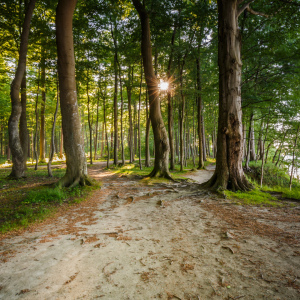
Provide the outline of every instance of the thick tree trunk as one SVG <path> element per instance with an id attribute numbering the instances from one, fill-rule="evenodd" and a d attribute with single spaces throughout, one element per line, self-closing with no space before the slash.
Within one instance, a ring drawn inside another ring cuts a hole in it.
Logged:
<path id="1" fill-rule="evenodd" d="M 28 152 L 29 142 L 29 134 L 27 126 L 27 118 L 26 107 L 27 103 L 26 84 L 26 72 L 25 70 L 24 75 L 21 84 L 21 100 L 22 112 L 20 118 L 19 131 L 20 129 L 20 140 L 23 152 L 24 166 L 25 171 L 27 168 L 26 163 L 28 156 L 29 150 Z"/>
<path id="2" fill-rule="evenodd" d="M 238 1 L 234 0 L 218 0 L 218 32 L 219 36 L 218 51 L 219 77 L 219 118 L 217 144 L 217 149 L 216 168 L 213 176 L 205 185 L 214 189 L 222 190 L 227 189 L 247 191 L 253 187 L 245 177 L 242 166 L 243 144 L 242 118 L 241 101 L 241 74 L 242 70 L 241 53 L 241 39 L 238 27 Z"/>
<path id="3" fill-rule="evenodd" d="M 59 0 L 56 12 L 56 36 L 58 60 L 59 87 L 60 91 L 60 100 L 65 154 L 66 152 L 66 173 L 62 179 L 58 182 L 59 186 L 73 186 L 79 184 L 83 185 L 91 183 L 87 173 L 87 166 L 84 149 L 84 145 L 81 132 L 81 123 L 78 108 L 75 75 L 75 65 L 73 41 L 72 27 L 73 15 L 77 0 Z"/>
<path id="4" fill-rule="evenodd" d="M 151 178 L 157 175 L 171 179 L 172 179 L 169 172 L 169 144 L 168 135 L 162 118 L 160 106 L 159 91 L 157 79 L 154 73 L 152 62 L 152 52 L 150 36 L 150 26 L 149 17 L 145 7 L 141 4 L 139 0 L 131 0 L 139 14 L 142 28 L 142 37 L 141 48 L 143 60 L 145 76 L 146 81 L 149 93 L 150 111 L 150 117 L 154 136 L 155 150 L 155 155 L 154 168 L 150 174 Z"/>
<path id="5" fill-rule="evenodd" d="M 11 113 L 8 124 L 9 138 L 9 147 L 11 151 L 12 155 L 12 162 L 13 160 L 12 170 L 9 177 L 16 179 L 21 178 L 25 176 L 25 167 L 24 156 L 20 139 L 19 130 L 19 121 L 21 116 L 22 110 L 22 105 L 19 96 L 20 88 L 23 77 L 25 72 L 29 33 L 31 20 L 36 0 L 31 0 L 29 4 L 26 12 L 22 30 L 18 64 L 14 79 L 13 80 L 11 86 L 11 100 L 12 108 Z"/>

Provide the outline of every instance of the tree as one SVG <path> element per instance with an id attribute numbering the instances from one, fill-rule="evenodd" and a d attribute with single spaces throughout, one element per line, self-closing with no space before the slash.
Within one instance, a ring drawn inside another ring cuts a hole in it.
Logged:
<path id="1" fill-rule="evenodd" d="M 248 8 L 251 1 L 223 0 L 218 0 L 218 36 L 219 40 L 218 49 L 219 79 L 219 113 L 218 126 L 217 145 L 216 168 L 212 178 L 204 186 L 216 189 L 226 189 L 230 188 L 235 191 L 238 190 L 246 191 L 251 189 L 252 185 L 248 182 L 244 174 L 242 166 L 243 144 L 242 112 L 241 107 L 241 76 L 242 72 L 241 49 L 241 38 L 238 26 L 238 17 L 244 10 Z"/>
<path id="2" fill-rule="evenodd" d="M 83 185 L 90 185 L 91 181 L 88 176 L 87 171 L 87 166 L 81 132 L 81 123 L 78 110 L 75 75 L 75 65 L 72 26 L 73 15 L 76 5 L 77 0 L 59 0 L 56 12 L 56 35 L 58 62 L 59 85 L 60 95 L 60 102 L 62 118 L 63 137 L 64 147 L 66 155 L 66 172 L 62 179 L 58 182 L 58 186 L 74 186 L 78 184 Z"/>
<path id="3" fill-rule="evenodd" d="M 16 179 L 18 179 L 25 176 L 25 168 L 24 157 L 19 134 L 19 122 L 22 111 L 22 105 L 19 96 L 20 88 L 23 77 L 25 73 L 26 67 L 26 62 L 30 25 L 33 12 L 35 5 L 36 0 L 31 0 L 29 4 L 26 12 L 22 30 L 18 64 L 14 79 L 11 85 L 11 99 L 12 109 L 8 124 L 9 136 L 9 146 L 11 150 L 13 163 L 12 170 L 10 177 Z"/>
<path id="4" fill-rule="evenodd" d="M 158 82 L 154 72 L 152 61 L 152 51 L 150 33 L 150 27 L 149 16 L 144 5 L 141 4 L 139 0 L 132 0 L 133 4 L 138 12 L 140 18 L 142 30 L 141 48 L 146 82 L 149 94 L 150 112 L 150 117 L 154 136 L 155 150 L 155 156 L 154 167 L 149 176 L 154 177 L 158 175 L 167 178 L 172 179 L 169 172 L 169 143 L 168 136 L 161 113 Z"/>

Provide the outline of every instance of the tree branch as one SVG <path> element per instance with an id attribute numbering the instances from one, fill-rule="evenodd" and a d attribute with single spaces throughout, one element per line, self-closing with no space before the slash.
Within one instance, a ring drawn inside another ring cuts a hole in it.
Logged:
<path id="1" fill-rule="evenodd" d="M 267 15 L 261 12 L 257 12 L 253 10 L 248 6 L 246 9 L 252 14 L 254 15 L 258 15 L 263 16 L 268 18 L 270 16 L 268 15 Z"/>
<path id="2" fill-rule="evenodd" d="M 241 13 L 243 13 L 244 10 L 248 8 L 251 3 L 255 1 L 256 0 L 251 0 L 249 1 L 248 1 L 239 8 L 237 14 L 237 18 L 239 17 Z M 238 5 L 239 4 L 240 4 L 244 1 L 239 1 Z"/>

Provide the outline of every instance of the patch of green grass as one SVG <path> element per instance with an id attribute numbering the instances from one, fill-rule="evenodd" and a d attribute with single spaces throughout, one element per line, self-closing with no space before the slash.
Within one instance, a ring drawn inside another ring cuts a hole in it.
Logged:
<path id="1" fill-rule="evenodd" d="M 234 200 L 238 204 L 242 204 L 260 206 L 272 206 L 277 207 L 282 206 L 282 204 L 277 198 L 266 192 L 264 192 L 258 189 L 254 189 L 254 190 L 247 192 L 239 192 L 241 191 L 234 192 L 226 190 L 224 193 L 228 198 Z"/>
<path id="2" fill-rule="evenodd" d="M 1 194 L 0 217 L 0 233 L 4 233 L 13 230 L 23 228 L 37 221 L 45 219 L 50 215 L 56 212 L 61 205 L 70 205 L 74 203 L 79 203 L 87 199 L 87 196 L 95 189 L 99 188 L 101 184 L 97 183 L 95 185 L 82 187 L 78 186 L 71 188 L 45 187 L 38 186 L 33 188 L 9 188 L 10 193 L 6 191 L 3 198 Z M 13 191 L 15 197 L 9 198 L 12 194 Z M 15 182 L 20 185 L 20 182 L 12 181 Z"/>

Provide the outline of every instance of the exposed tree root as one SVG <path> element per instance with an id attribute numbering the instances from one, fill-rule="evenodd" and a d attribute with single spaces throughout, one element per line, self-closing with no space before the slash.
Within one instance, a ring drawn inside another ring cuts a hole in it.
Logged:
<path id="1" fill-rule="evenodd" d="M 85 175 L 78 176 L 74 177 L 72 177 L 67 174 L 65 174 L 55 185 L 61 188 L 64 187 L 70 187 L 70 188 L 74 187 L 78 185 L 85 186 L 91 186 L 95 184 L 95 183 L 89 176 Z"/>
<path id="2" fill-rule="evenodd" d="M 219 175 L 215 172 L 211 179 L 206 182 L 202 183 L 200 186 L 204 188 L 210 189 L 214 191 L 216 191 L 231 190 L 235 192 L 238 191 L 249 191 L 253 189 L 254 188 L 252 184 L 247 180 L 245 176 L 241 176 L 237 178 L 229 175 L 224 177 L 222 176 L 217 176 Z"/>
<path id="3" fill-rule="evenodd" d="M 170 180 L 174 182 L 175 181 L 172 177 L 169 172 L 165 171 L 157 170 L 157 168 L 154 168 L 149 175 L 148 175 L 144 177 L 149 177 L 153 178 L 155 177 L 164 178 Z"/>

